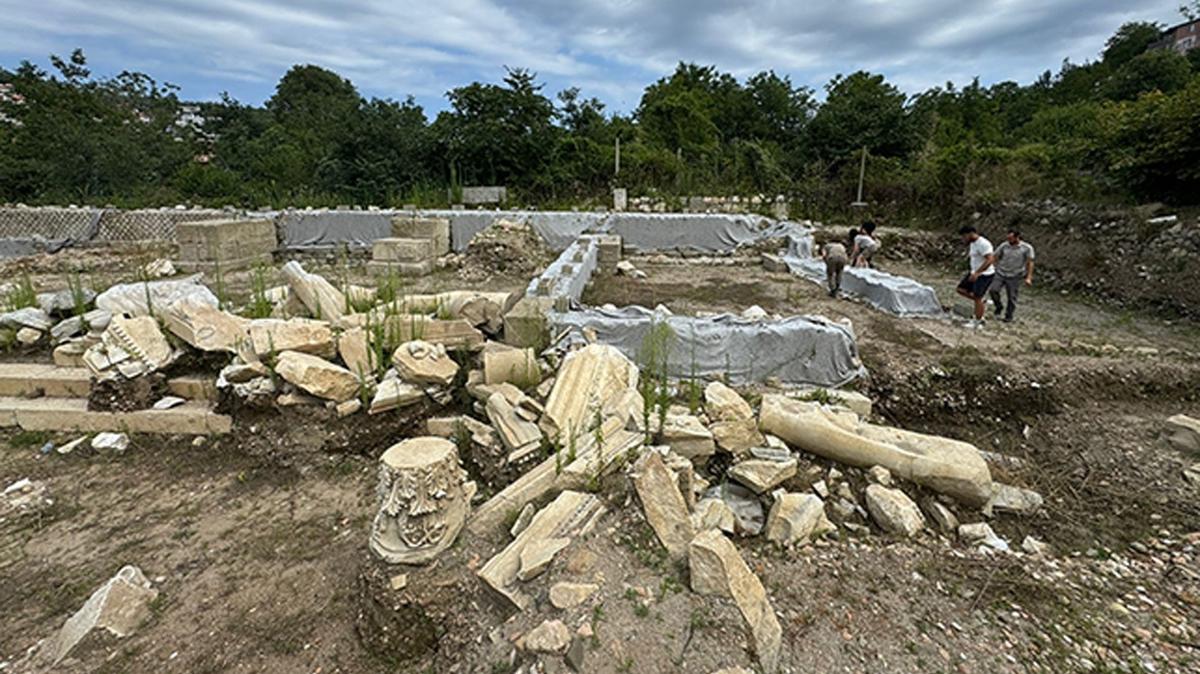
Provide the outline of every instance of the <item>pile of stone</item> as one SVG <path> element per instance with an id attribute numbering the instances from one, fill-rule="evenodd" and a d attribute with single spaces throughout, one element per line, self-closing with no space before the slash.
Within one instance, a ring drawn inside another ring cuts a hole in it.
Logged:
<path id="1" fill-rule="evenodd" d="M 466 281 L 483 281 L 497 274 L 527 278 L 536 275 L 554 256 L 540 236 L 525 222 L 499 219 L 473 237 L 466 250 L 458 259 L 459 277 Z"/>
<path id="2" fill-rule="evenodd" d="M 36 294 L 36 304 L 0 313 L 0 343 L 31 347 L 46 343 L 60 344 L 80 336 L 92 329 L 94 340 L 106 326 L 110 316 L 107 312 L 92 309 L 97 294 L 87 287 Z M 0 298 L 10 298 L 16 289 L 10 284 L 0 288 Z"/>

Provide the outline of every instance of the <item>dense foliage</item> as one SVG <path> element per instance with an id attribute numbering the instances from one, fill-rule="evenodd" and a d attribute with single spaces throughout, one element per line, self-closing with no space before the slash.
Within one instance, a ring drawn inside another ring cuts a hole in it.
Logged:
<path id="1" fill-rule="evenodd" d="M 839 75 L 826 85 L 824 99 L 772 71 L 741 80 L 710 67 L 686 63 L 645 89 L 638 107 L 629 115 L 607 114 L 602 103 L 572 88 L 549 97 L 532 72 L 510 68 L 500 84 L 474 83 L 447 92 L 449 107 L 431 120 L 411 98 L 402 102 L 362 97 L 350 81 L 311 64 L 288 70 L 264 107 L 247 106 L 229 98 L 185 107 L 175 89 L 138 72 L 93 79 L 81 51 L 53 62 L 51 74 L 27 62 L 0 73 L 8 93 L 0 99 L 0 202 L 158 205 L 185 202 L 220 205 L 446 204 L 461 185 L 505 184 L 521 203 L 548 206 L 606 201 L 611 186 L 626 186 L 634 194 L 788 194 L 804 215 L 821 216 L 845 207 L 853 195 L 862 151 L 868 153 L 868 200 L 895 213 L 984 201 L 1056 195 L 1078 199 L 1195 201 L 1200 194 L 1200 49 L 1188 56 L 1151 47 L 1162 27 L 1132 22 L 1117 30 L 1094 62 L 1068 63 L 1028 84 L 949 84 L 910 96 L 873 72 Z M 614 176 L 615 146 L 620 139 L 620 175 Z"/>

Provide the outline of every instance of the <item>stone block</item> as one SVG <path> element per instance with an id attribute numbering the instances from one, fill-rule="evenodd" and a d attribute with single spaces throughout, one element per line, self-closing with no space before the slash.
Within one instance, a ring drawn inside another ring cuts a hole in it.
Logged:
<path id="1" fill-rule="evenodd" d="M 450 221 L 446 218 L 437 218 L 406 216 L 397 216 L 392 219 L 391 226 L 392 237 L 415 239 L 427 239 L 431 241 L 434 256 L 441 256 L 449 253 L 451 244 Z"/>
<path id="2" fill-rule="evenodd" d="M 431 260 L 434 256 L 434 242 L 432 238 L 384 238 L 374 241 L 372 249 L 372 261 L 379 262 L 419 263 Z"/>
<path id="3" fill-rule="evenodd" d="M 254 220 L 207 220 L 192 222 L 183 222 L 176 225 L 176 239 L 179 246 L 179 255 L 175 266 L 186 272 L 202 271 L 211 272 L 245 268 L 259 262 L 270 264 L 277 245 L 275 226 L 271 219 Z"/>
<path id="4" fill-rule="evenodd" d="M 554 306 L 553 299 L 538 297 L 526 297 L 517 302 L 504 316 L 504 343 L 520 347 L 541 347 L 548 343 L 548 321 L 546 315 Z"/>
<path id="5" fill-rule="evenodd" d="M 366 265 L 368 273 L 376 276 L 384 276 L 395 275 L 408 277 L 423 276 L 432 273 L 434 265 L 431 259 L 418 262 L 403 262 L 371 260 Z"/>

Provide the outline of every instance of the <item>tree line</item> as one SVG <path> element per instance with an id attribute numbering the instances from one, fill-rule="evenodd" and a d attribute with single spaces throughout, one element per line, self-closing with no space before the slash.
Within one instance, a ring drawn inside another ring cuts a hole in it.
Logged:
<path id="1" fill-rule="evenodd" d="M 681 62 L 673 72 L 646 87 L 634 111 L 610 115 L 601 102 L 571 87 L 551 97 L 531 71 L 512 68 L 499 84 L 474 82 L 447 92 L 448 108 L 431 119 L 415 101 L 363 97 L 349 80 L 315 65 L 298 65 L 287 71 L 264 106 L 245 105 L 224 94 L 218 102 L 181 102 L 177 88 L 136 72 L 93 78 L 82 51 L 51 59 L 51 73 L 25 61 L 0 76 L 0 202 L 147 206 L 183 203 L 243 206 L 446 205 L 463 185 L 506 185 L 518 204 L 548 207 L 607 203 L 612 186 L 627 187 L 632 195 L 787 194 L 797 215 L 821 217 L 843 210 L 854 195 L 862 152 L 867 156 L 867 196 L 874 206 L 898 215 L 983 202 L 1056 196 L 1086 201 L 1195 203 L 1200 195 L 1200 53 L 1151 48 L 1161 35 L 1161 25 L 1141 22 L 1121 25 L 1095 60 L 1047 71 L 1031 83 L 946 85 L 909 95 L 875 73 L 861 71 L 832 78 L 819 101 L 815 92 L 769 70 L 741 80 L 712 66 Z M 620 175 L 613 174 L 619 138 Z"/>

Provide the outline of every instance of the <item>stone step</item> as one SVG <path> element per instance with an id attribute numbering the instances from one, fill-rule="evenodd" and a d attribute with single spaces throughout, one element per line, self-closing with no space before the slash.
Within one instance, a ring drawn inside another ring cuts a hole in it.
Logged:
<path id="1" fill-rule="evenodd" d="M 0 397 L 0 427 L 18 426 L 29 431 L 115 432 L 204 435 L 229 433 L 232 427 L 231 417 L 213 412 L 206 402 L 192 401 L 168 410 L 142 410 L 131 412 L 88 411 L 86 398 L 60 397 L 26 398 L 12 397 Z"/>
<path id="2" fill-rule="evenodd" d="M 85 368 L 58 367 L 52 364 L 34 363 L 0 363 L 0 397 L 46 397 L 61 398 L 88 397 L 90 390 L 90 371 Z M 170 394 L 190 400 L 210 401 L 215 399 L 215 382 L 205 376 L 178 376 L 167 381 Z"/>

